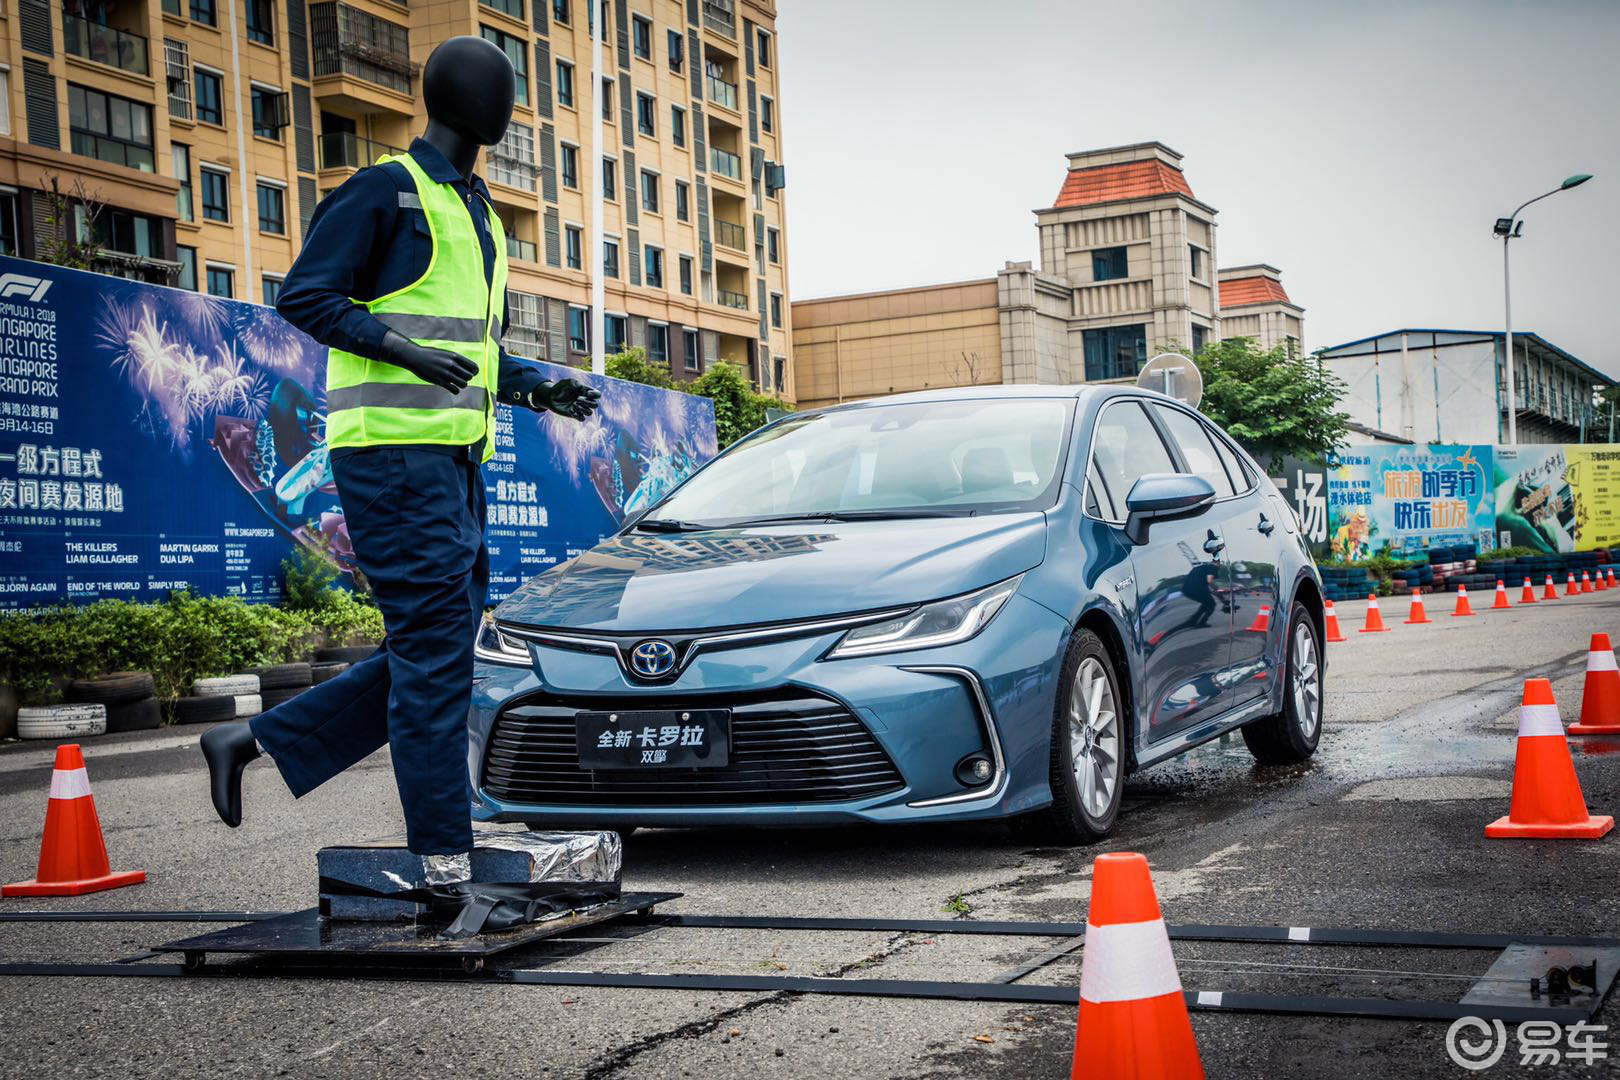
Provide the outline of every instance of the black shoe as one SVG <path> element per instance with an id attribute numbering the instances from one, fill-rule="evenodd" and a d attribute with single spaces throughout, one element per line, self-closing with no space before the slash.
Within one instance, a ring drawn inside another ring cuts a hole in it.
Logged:
<path id="1" fill-rule="evenodd" d="M 468 881 L 429 887 L 428 911 L 423 921 L 446 928 L 437 936 L 448 939 L 463 938 L 478 934 L 507 930 L 534 921 L 527 904 L 499 895 L 502 886 L 484 886 Z"/>
<path id="2" fill-rule="evenodd" d="M 202 734 L 200 745 L 209 769 L 213 805 L 222 820 L 232 828 L 240 826 L 242 812 L 241 777 L 245 765 L 260 756 L 250 725 L 246 720 L 217 726 Z"/>

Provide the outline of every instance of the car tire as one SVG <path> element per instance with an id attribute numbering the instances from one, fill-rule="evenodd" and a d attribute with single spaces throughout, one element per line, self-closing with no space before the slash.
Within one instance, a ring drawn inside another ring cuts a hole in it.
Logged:
<path id="1" fill-rule="evenodd" d="M 1322 662 L 1323 654 L 1316 624 L 1304 604 L 1297 602 L 1292 607 L 1285 642 L 1283 708 L 1278 713 L 1255 720 L 1241 729 L 1244 740 L 1254 758 L 1262 765 L 1286 765 L 1304 761 L 1314 753 L 1320 738 L 1322 723 L 1324 670 Z"/>
<path id="2" fill-rule="evenodd" d="M 312 674 L 310 664 L 305 662 L 290 663 L 249 668 L 242 674 L 253 674 L 259 676 L 261 693 L 291 689 L 304 689 L 312 685 Z"/>
<path id="3" fill-rule="evenodd" d="M 236 717 L 237 701 L 234 695 L 201 695 L 177 698 L 168 703 L 170 712 L 176 724 L 213 723 L 232 720 Z"/>
<path id="4" fill-rule="evenodd" d="M 310 688 L 308 686 L 261 690 L 261 709 L 267 711 L 292 700 Z"/>
<path id="5" fill-rule="evenodd" d="M 197 696 L 240 695 L 257 695 L 261 689 L 259 677 L 253 674 L 198 678 L 193 683 L 193 694 Z"/>
<path id="6" fill-rule="evenodd" d="M 1091 844 L 1106 837 L 1114 827 L 1120 807 L 1130 738 L 1130 725 L 1113 659 L 1100 636 L 1082 628 L 1072 636 L 1061 670 L 1052 725 L 1048 776 L 1054 801 L 1048 808 L 1014 820 L 1016 831 L 1032 838 L 1065 845 Z M 1087 760 L 1077 768 L 1077 756 L 1084 754 Z M 1089 780 L 1082 781 L 1086 768 L 1092 769 Z"/>
<path id="7" fill-rule="evenodd" d="M 112 733 L 157 729 L 163 724 L 158 698 L 148 697 L 137 701 L 121 703 L 107 706 L 106 733 Z"/>
<path id="8" fill-rule="evenodd" d="M 263 710 L 262 696 L 256 692 L 253 694 L 238 694 L 233 696 L 236 704 L 235 715 L 236 719 L 246 719 L 260 714 Z"/>
<path id="9" fill-rule="evenodd" d="M 68 704 L 20 708 L 18 714 L 18 736 L 23 739 L 66 739 L 103 735 L 107 725 L 107 709 L 103 703 L 88 704 Z"/>
<path id="10" fill-rule="evenodd" d="M 110 706 L 137 702 L 152 697 L 155 693 L 154 679 L 150 674 L 143 672 L 118 672 L 91 678 L 73 679 L 68 682 L 65 695 L 70 703 L 98 703 Z"/>
<path id="11" fill-rule="evenodd" d="M 312 684 L 317 685 L 336 677 L 351 666 L 348 662 L 338 661 L 317 661 L 311 665 Z"/>

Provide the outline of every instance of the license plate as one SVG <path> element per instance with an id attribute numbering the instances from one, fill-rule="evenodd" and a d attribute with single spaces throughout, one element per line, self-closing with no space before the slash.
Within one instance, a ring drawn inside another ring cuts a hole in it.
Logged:
<path id="1" fill-rule="evenodd" d="M 582 770 L 628 770 L 670 768 L 722 768 L 728 764 L 731 714 L 729 709 L 691 709 L 576 713 L 577 751 Z"/>

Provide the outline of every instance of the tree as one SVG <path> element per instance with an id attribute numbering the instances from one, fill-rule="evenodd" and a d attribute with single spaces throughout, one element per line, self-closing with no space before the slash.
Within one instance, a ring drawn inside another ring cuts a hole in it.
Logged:
<path id="1" fill-rule="evenodd" d="M 1265 351 L 1251 338 L 1234 338 L 1208 344 L 1193 357 L 1206 383 L 1199 409 L 1222 427 L 1269 470 L 1279 468 L 1285 456 L 1322 457 L 1346 440 L 1348 415 L 1335 408 L 1345 392 L 1344 384 L 1315 357 L 1298 357 L 1284 344 Z"/>
<path id="2" fill-rule="evenodd" d="M 82 178 L 75 178 L 72 193 L 63 193 L 58 176 L 52 175 L 48 184 L 41 187 L 46 205 L 46 229 L 39 239 L 37 257 L 39 261 L 74 269 L 89 270 L 101 246 L 95 239 L 95 225 L 106 205 L 100 199 L 86 191 Z M 74 208 L 79 208 L 82 225 L 76 218 Z"/>
<path id="3" fill-rule="evenodd" d="M 716 361 L 711 363 L 701 376 L 686 386 L 691 393 L 711 398 L 714 403 L 718 446 L 723 448 L 766 423 L 768 408 L 791 412 L 793 407 L 776 397 L 756 392 L 739 366 L 725 361 Z"/>
<path id="4" fill-rule="evenodd" d="M 675 385 L 667 367 L 649 361 L 645 347 L 633 346 L 605 358 L 605 373 L 611 377 L 666 389 L 674 389 Z"/>

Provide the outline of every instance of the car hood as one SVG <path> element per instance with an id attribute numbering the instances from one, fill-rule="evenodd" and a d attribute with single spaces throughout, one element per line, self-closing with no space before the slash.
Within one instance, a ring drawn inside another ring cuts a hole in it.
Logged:
<path id="1" fill-rule="evenodd" d="M 908 605 L 958 594 L 1010 577 L 1040 564 L 1045 552 L 1045 514 L 1036 512 L 978 517 L 752 527 L 663 534 L 632 532 L 606 539 L 587 552 L 532 579 L 499 606 L 500 620 L 516 624 L 605 631 L 673 631 L 782 622 Z"/>

